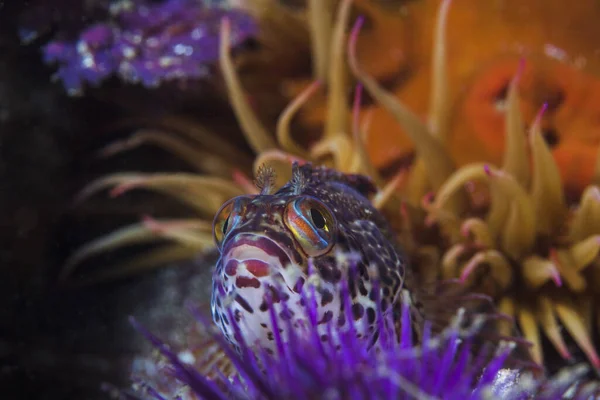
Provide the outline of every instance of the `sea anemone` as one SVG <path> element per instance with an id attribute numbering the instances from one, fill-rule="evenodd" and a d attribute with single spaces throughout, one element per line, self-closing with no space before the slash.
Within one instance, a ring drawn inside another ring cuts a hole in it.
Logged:
<path id="1" fill-rule="evenodd" d="M 450 161 L 441 165 L 444 139 L 443 132 L 437 129 L 437 137 L 426 131 L 421 132 L 435 140 L 421 150 L 415 137 L 418 160 L 411 180 L 423 189 L 428 187 L 434 191 L 425 195 L 422 206 L 428 214 L 424 222 L 426 227 L 437 224 L 441 234 L 436 243 L 443 254 L 440 265 L 442 278 L 458 277 L 477 290 L 493 295 L 501 311 L 516 318 L 526 338 L 533 343 L 532 356 L 541 365 L 543 357 L 538 327 L 543 330 L 564 359 L 571 358 L 556 320 L 556 314 L 595 368 L 600 368 L 600 362 L 592 340 L 595 320 L 600 319 L 597 284 L 586 284 L 585 276 L 593 282 L 598 279 L 600 242 L 598 226 L 587 223 L 598 219 L 597 212 L 582 207 L 599 191 L 597 186 L 587 188 L 579 210 L 569 215 L 559 173 L 548 147 L 541 135 L 541 111 L 531 128 L 529 136 L 531 167 L 528 160 L 527 147 L 518 103 L 517 88 L 518 74 L 510 87 L 507 102 L 506 139 L 507 143 L 504 162 L 501 168 L 486 164 L 469 164 L 455 171 Z M 388 108 L 408 132 L 417 133 L 408 126 L 415 117 L 359 68 L 353 57 L 350 43 L 350 66 L 376 100 Z M 479 181 L 485 181 L 490 187 L 483 195 L 476 188 L 469 201 L 465 199 L 465 191 Z M 481 275 L 470 276 L 476 267 L 484 267 Z M 420 166 L 427 177 L 426 181 L 416 173 Z M 445 0 L 442 4 L 442 13 L 450 2 Z"/>
<path id="2" fill-rule="evenodd" d="M 441 274 L 443 278 L 458 277 L 467 284 L 494 297 L 502 311 L 516 318 L 526 338 L 534 344 L 532 352 L 536 363 L 544 362 L 539 329 L 547 336 L 563 358 L 571 358 L 556 319 L 557 317 L 596 368 L 600 367 L 600 362 L 592 340 L 594 329 L 594 319 L 600 318 L 597 285 L 599 273 L 598 254 L 600 250 L 600 231 L 594 222 L 600 216 L 592 204 L 598 202 L 599 187 L 593 185 L 585 190 L 581 205 L 571 210 L 567 208 L 557 168 L 540 132 L 540 118 L 531 127 L 529 139 L 532 156 L 531 177 L 528 164 L 514 162 L 527 159 L 524 137 L 520 123 L 510 125 L 507 135 L 509 147 L 504 165 L 500 168 L 487 164 L 470 164 L 454 172 L 431 199 L 426 199 L 424 206 L 428 211 L 428 223 L 438 222 L 449 245 L 441 261 Z M 490 187 L 484 213 L 472 207 L 467 211 L 445 209 L 447 202 L 455 192 L 474 182 L 484 182 Z M 513 88 L 508 100 L 510 109 L 515 110 Z M 519 119 L 513 111 L 509 111 L 509 119 Z"/>
<path id="3" fill-rule="evenodd" d="M 291 334 L 287 341 L 277 334 L 274 337 L 276 351 L 272 353 L 242 340 L 239 352 L 235 352 L 218 332 L 212 333 L 212 347 L 220 348 L 223 360 L 232 366 L 225 371 L 213 365 L 214 360 L 207 351 L 175 351 L 133 320 L 133 324 L 160 352 L 151 374 L 136 375 L 134 387 L 139 395 L 159 399 L 177 398 L 186 399 L 395 399 L 406 398 L 435 399 L 522 399 L 526 398 L 557 399 L 570 392 L 571 398 L 589 398 L 598 388 L 594 385 L 576 385 L 587 369 L 584 365 L 567 368 L 551 380 L 537 379 L 528 372 L 507 369 L 505 363 L 514 343 L 504 342 L 494 351 L 488 348 L 476 354 L 472 353 L 471 341 L 486 318 L 481 316 L 465 329 L 461 327 L 463 309 L 459 311 L 454 321 L 438 336 L 432 337 L 427 327 L 421 344 L 413 343 L 411 332 L 410 302 L 407 295 L 403 300 L 401 329 L 397 332 L 390 314 L 384 314 L 378 307 L 376 318 L 376 329 L 372 337 L 358 337 L 355 332 L 357 322 L 350 316 L 343 327 L 329 321 L 327 325 L 328 338 L 325 342 L 318 330 L 317 305 L 314 295 L 319 276 L 314 272 L 303 289 L 304 311 L 304 324 L 298 329 L 290 329 Z M 276 333 L 283 324 L 292 324 L 289 320 L 282 320 L 279 313 L 286 308 L 285 302 L 269 304 L 272 325 Z M 346 280 L 341 280 L 340 293 L 350 314 L 350 293 Z M 195 310 L 199 324 L 212 332 L 211 325 Z M 230 316 L 236 332 L 247 328 Z"/>
<path id="4" fill-rule="evenodd" d="M 531 121 L 542 104 L 549 103 L 543 122 L 543 135 L 550 146 L 569 196 L 576 200 L 592 179 L 598 147 L 598 108 L 596 99 L 600 86 L 598 56 L 594 39 L 600 32 L 593 18 L 599 11 L 598 3 L 583 0 L 572 7 L 565 7 L 562 1 L 506 0 L 491 2 L 465 0 L 453 3 L 447 19 L 448 29 L 440 35 L 433 31 L 439 0 L 388 2 L 396 4 L 395 8 L 360 1 L 355 2 L 355 14 L 365 15 L 365 24 L 357 43 L 357 56 L 364 69 L 417 115 L 424 117 L 429 114 L 433 83 L 430 77 L 432 66 L 439 65 L 438 53 L 430 42 L 443 39 L 449 55 L 442 60 L 448 92 L 443 106 L 450 111 L 441 128 L 446 131 L 447 150 L 459 167 L 474 162 L 501 163 L 505 147 L 504 135 L 505 103 L 508 85 L 518 68 L 520 58 L 528 58 L 519 83 L 520 105 L 525 121 Z M 376 167 L 389 172 L 409 161 L 414 154 L 415 148 L 409 134 L 383 106 L 366 98 L 361 107 L 361 117 L 369 117 L 372 122 L 366 145 L 367 152 Z M 302 130 L 319 132 L 327 118 L 327 101 L 318 98 L 306 105 L 295 120 Z M 304 78 L 290 77 L 283 85 L 292 96 L 308 84 Z"/>
<path id="5" fill-rule="evenodd" d="M 324 8 L 324 13 L 333 13 L 331 2 L 309 2 L 311 27 L 321 44 L 315 44 L 315 74 L 326 81 L 313 83 L 281 114 L 275 135 L 271 134 L 255 114 L 245 94 L 229 53 L 230 20 L 224 18 L 221 28 L 220 64 L 232 106 L 250 146 L 256 154 L 254 170 L 264 163 L 270 163 L 283 181 L 288 178 L 290 161 L 306 159 L 333 166 L 344 172 L 358 172 L 371 176 L 381 189 L 373 200 L 398 228 L 400 239 L 420 274 L 445 278 L 459 277 L 474 290 L 490 294 L 503 312 L 515 317 L 526 338 L 533 343 L 532 355 L 540 364 L 545 359 L 539 335 L 540 327 L 564 359 L 570 357 L 560 325 L 564 326 L 595 367 L 600 363 L 592 341 L 595 319 L 599 318 L 599 227 L 598 186 L 587 187 L 579 205 L 567 205 L 556 165 L 540 133 L 540 116 L 532 125 L 527 144 L 518 103 L 518 73 L 510 86 L 506 102 L 506 146 L 503 165 L 499 167 L 492 164 L 469 164 L 458 169 L 447 148 L 448 93 L 445 72 L 445 24 L 451 1 L 441 1 L 436 27 L 430 113 L 426 124 L 376 81 L 360 64 L 355 53 L 361 22 L 353 30 L 346 53 L 344 45 L 352 1 L 343 0 L 335 14 L 335 23 L 329 28 L 315 8 Z M 91 243 L 75 254 L 62 272 L 65 279 L 84 258 L 122 245 L 168 239 L 172 244 L 87 278 L 93 280 L 134 271 L 142 265 L 161 265 L 170 260 L 190 258 L 198 251 L 212 247 L 210 223 L 205 220 L 227 199 L 243 192 L 254 193 L 256 189 L 245 175 L 237 172 L 232 180 L 205 174 L 205 166 L 198 166 L 201 174 L 117 174 L 93 182 L 84 192 L 86 196 L 108 187 L 117 195 L 137 187 L 171 194 L 199 212 L 198 220 L 160 221 L 149 219 Z M 391 113 L 414 143 L 417 157 L 409 172 L 403 169 L 391 180 L 384 179 L 371 162 L 364 145 L 368 122 L 359 118 L 360 87 L 355 98 L 354 114 L 349 112 L 346 95 L 350 71 L 374 99 Z M 290 132 L 290 120 L 303 103 L 326 82 L 328 90 L 328 114 L 322 136 L 314 143 L 297 142 Z M 145 141 L 160 144 L 188 160 L 194 157 L 181 138 L 156 136 Z M 329 49 L 329 57 L 325 57 L 324 47 Z M 529 162 L 528 147 L 531 153 L 531 168 Z"/>
<path id="6" fill-rule="evenodd" d="M 60 33 L 43 48 L 44 61 L 49 64 L 59 64 L 54 78 L 61 80 L 69 95 L 81 94 L 85 83 L 96 87 L 108 77 L 117 74 L 124 82 L 139 83 L 148 87 L 157 87 L 162 81 L 205 78 L 210 75 L 210 65 L 217 59 L 219 46 L 218 25 L 222 17 L 227 16 L 232 21 L 233 33 L 229 39 L 236 45 L 256 32 L 256 26 L 250 16 L 238 10 L 228 9 L 219 4 L 212 6 L 195 0 L 166 0 L 159 2 L 151 2 L 143 0 L 117 0 L 105 6 L 105 18 L 89 25 L 75 38 Z M 22 33 L 23 40 L 29 39 L 32 34 Z"/>

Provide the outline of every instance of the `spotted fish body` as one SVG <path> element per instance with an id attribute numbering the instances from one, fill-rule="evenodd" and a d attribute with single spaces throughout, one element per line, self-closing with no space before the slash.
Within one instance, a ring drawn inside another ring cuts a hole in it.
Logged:
<path id="1" fill-rule="evenodd" d="M 237 347 L 240 338 L 234 332 L 230 317 L 236 320 L 247 343 L 270 349 L 274 348 L 272 327 L 268 304 L 272 304 L 282 320 L 291 320 L 292 326 L 297 327 L 305 317 L 301 293 L 309 277 L 309 258 L 318 277 L 315 292 L 318 309 L 319 332 L 323 340 L 327 340 L 326 322 L 332 321 L 340 326 L 346 325 L 346 314 L 339 290 L 341 279 L 348 279 L 357 336 L 366 337 L 373 334 L 377 306 L 384 311 L 397 309 L 406 271 L 406 263 L 389 224 L 366 198 L 376 190 L 369 178 L 359 175 L 347 175 L 328 168 L 294 164 L 291 180 L 273 194 L 271 178 L 263 176 L 261 195 L 236 197 L 224 205 L 215 218 L 215 237 L 220 253 L 213 277 L 213 290 L 211 304 L 213 319 L 233 345 Z M 357 254 L 358 261 L 353 280 L 348 273 L 348 265 L 340 254 Z M 378 275 L 378 295 L 372 284 L 373 273 Z M 280 335 L 286 340 L 287 332 L 283 330 Z"/>

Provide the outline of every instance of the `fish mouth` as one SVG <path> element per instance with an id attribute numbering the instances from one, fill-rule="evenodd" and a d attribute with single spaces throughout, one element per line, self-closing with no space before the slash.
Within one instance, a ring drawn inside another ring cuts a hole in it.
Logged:
<path id="1" fill-rule="evenodd" d="M 285 249 L 280 246 L 277 242 L 266 236 L 254 234 L 240 234 L 224 247 L 222 254 L 229 260 L 237 260 L 246 264 L 248 271 L 257 277 L 267 276 L 271 274 L 271 267 L 280 267 L 285 270 L 292 263 L 291 257 Z"/>

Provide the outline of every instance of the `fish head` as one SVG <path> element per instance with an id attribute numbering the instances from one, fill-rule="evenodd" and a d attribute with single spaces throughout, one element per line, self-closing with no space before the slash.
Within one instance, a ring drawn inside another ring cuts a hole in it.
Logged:
<path id="1" fill-rule="evenodd" d="M 309 276 L 309 264 L 315 268 L 331 259 L 337 240 L 337 220 L 327 205 L 313 196 L 265 195 L 235 197 L 223 205 L 216 216 L 213 225 L 213 234 L 220 254 L 213 276 L 213 290 L 211 304 L 213 319 L 231 343 L 239 345 L 230 319 L 234 318 L 243 333 L 246 343 L 269 348 L 273 339 L 272 318 L 268 307 L 273 306 L 278 318 L 289 321 L 297 329 L 306 317 L 303 308 L 302 290 Z M 319 290 L 317 296 L 323 305 L 318 313 L 330 315 L 337 308 L 332 289 Z"/>
<path id="2" fill-rule="evenodd" d="M 380 215 L 364 194 L 371 183 L 361 176 L 343 174 L 327 168 L 305 166 L 295 168 L 292 179 L 275 193 L 263 193 L 253 196 L 240 196 L 226 202 L 217 213 L 213 225 L 214 239 L 220 254 L 213 276 L 211 307 L 213 319 L 228 341 L 237 347 L 243 339 L 245 344 L 273 350 L 275 337 L 272 312 L 282 323 L 276 328 L 284 342 L 289 338 L 289 328 L 300 331 L 307 323 L 305 286 L 309 281 L 315 288 L 309 292 L 316 305 L 317 328 L 324 339 L 328 338 L 328 323 L 335 323 L 340 327 L 349 326 L 349 317 L 353 318 L 353 328 L 358 336 L 366 337 L 373 333 L 376 310 L 381 306 L 388 307 L 401 286 L 403 262 L 386 235 L 387 229 Z M 373 271 L 385 283 L 381 289 L 375 286 L 369 277 Z M 347 300 L 342 294 L 344 284 L 347 290 Z M 346 300 L 352 311 L 345 310 Z M 233 323 L 239 327 L 237 333 Z"/>

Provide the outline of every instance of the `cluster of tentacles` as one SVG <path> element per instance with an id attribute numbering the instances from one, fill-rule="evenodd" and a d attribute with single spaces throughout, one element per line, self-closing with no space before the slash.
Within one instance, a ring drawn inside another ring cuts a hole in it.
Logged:
<path id="1" fill-rule="evenodd" d="M 532 125 L 528 136 L 531 155 L 531 173 L 528 161 L 526 137 L 523 133 L 518 111 L 516 88 L 517 77 L 511 86 L 509 98 L 506 159 L 501 167 L 483 164 L 467 165 L 454 172 L 435 194 L 434 198 L 424 200 L 423 207 L 428 210 L 427 224 L 438 223 L 449 245 L 439 263 L 442 278 L 458 278 L 478 291 L 484 291 L 495 298 L 501 311 L 516 318 L 526 338 L 534 343 L 532 356 L 539 364 L 544 360 L 539 330 L 543 332 L 563 358 L 571 359 L 557 317 L 594 366 L 598 369 L 600 362 L 592 340 L 600 315 L 598 286 L 600 275 L 600 226 L 596 222 L 600 216 L 600 188 L 592 185 L 585 190 L 580 204 L 572 210 L 567 207 L 557 168 L 550 152 L 541 135 L 539 117 Z M 479 212 L 472 207 L 465 209 L 450 203 L 455 195 L 474 182 L 484 182 L 488 187 L 484 213 Z M 509 326 L 499 326 L 500 330 L 508 333 Z"/>
<path id="2" fill-rule="evenodd" d="M 356 322 L 349 317 L 347 328 L 340 329 L 332 320 L 325 322 L 329 334 L 324 340 L 318 329 L 318 302 L 314 297 L 319 278 L 315 270 L 301 291 L 304 323 L 294 329 L 289 319 L 280 318 L 279 312 L 286 309 L 286 303 L 268 303 L 270 320 L 275 332 L 287 327 L 291 335 L 287 340 L 278 334 L 274 335 L 275 351 L 269 351 L 242 340 L 239 352 L 234 351 L 218 329 L 199 312 L 194 311 L 198 321 L 197 326 L 206 330 L 203 336 L 213 338 L 210 345 L 190 346 L 181 351 L 163 342 L 133 320 L 134 326 L 152 343 L 159 354 L 154 358 L 137 359 L 133 373 L 135 394 L 152 399 L 358 399 L 418 398 L 423 399 L 556 399 L 561 398 L 586 399 L 600 393 L 598 385 L 579 381 L 589 368 L 582 364 L 564 369 L 550 378 L 539 377 L 529 371 L 510 370 L 507 361 L 516 346 L 516 342 L 502 342 L 495 350 L 487 347 L 476 350 L 472 344 L 489 316 L 479 315 L 465 325 L 465 309 L 460 309 L 440 334 L 431 333 L 431 325 L 427 324 L 422 338 L 417 344 L 411 334 L 410 296 L 404 292 L 400 329 L 392 320 L 392 315 L 379 308 L 375 311 L 377 347 L 370 341 L 356 336 Z M 341 280 L 339 293 L 346 310 L 350 314 L 350 291 L 346 280 Z M 245 327 L 233 318 L 233 311 L 228 309 L 235 332 L 241 332 Z M 371 276 L 375 285 L 379 284 L 377 277 Z M 120 396 L 127 399 L 135 396 Z"/>
<path id="3" fill-rule="evenodd" d="M 315 82 L 302 92 L 280 115 L 275 134 L 270 132 L 254 113 L 243 88 L 229 51 L 229 22 L 222 20 L 220 65 L 232 107 L 248 143 L 256 154 L 253 164 L 254 171 L 264 163 L 271 164 L 281 180 L 288 179 L 290 160 L 307 160 L 332 166 L 344 172 L 357 172 L 371 176 L 381 189 L 372 202 L 387 214 L 398 228 L 399 236 L 412 260 L 424 274 L 435 274 L 443 278 L 459 278 L 476 290 L 491 294 L 502 311 L 515 317 L 526 338 L 533 343 L 532 355 L 540 364 L 544 361 L 540 329 L 564 358 L 570 357 L 563 333 L 563 326 L 595 367 L 600 367 L 600 362 L 592 340 L 594 329 L 600 329 L 600 188 L 594 185 L 586 189 L 578 206 L 566 205 L 559 175 L 551 154 L 540 133 L 540 119 L 535 120 L 526 136 L 521 119 L 517 91 L 518 72 L 510 86 L 506 106 L 506 147 L 503 165 L 467 165 L 457 170 L 445 147 L 445 133 L 450 111 L 445 73 L 445 23 L 451 1 L 441 1 L 436 27 L 430 113 L 426 124 L 378 83 L 357 60 L 356 45 L 360 32 L 360 19 L 348 35 L 352 0 L 342 0 L 336 10 L 332 1 L 308 1 L 308 22 L 312 36 Z M 165 241 L 170 243 L 87 278 L 93 280 L 131 273 L 145 266 L 162 265 L 169 261 L 192 258 L 197 252 L 212 248 L 211 216 L 225 200 L 241 193 L 254 193 L 256 189 L 250 179 L 237 169 L 246 157 L 226 142 L 197 127 L 192 130 L 187 126 L 174 135 L 157 132 L 142 132 L 124 142 L 115 144 L 107 152 L 119 151 L 145 143 L 160 145 L 180 156 L 198 170 L 199 174 L 156 174 L 122 173 L 106 177 L 92 183 L 83 191 L 83 197 L 110 187 L 113 196 L 135 189 L 153 190 L 175 197 L 197 212 L 198 219 L 156 220 L 149 218 L 90 243 L 72 257 L 63 271 L 63 278 L 67 279 L 82 260 L 94 254 L 140 242 Z M 392 114 L 414 142 L 417 156 L 410 170 L 402 170 L 391 180 L 385 181 L 370 161 L 363 145 L 370 121 L 359 119 L 361 86 Z M 295 113 L 322 85 L 327 87 L 328 115 L 321 137 L 313 144 L 298 143 L 290 132 L 290 123 Z M 346 90 L 354 81 L 361 83 L 356 92 L 354 113 L 347 103 Z M 269 6 L 282 7 L 273 1 L 264 0 Z M 334 24 L 325 16 L 335 15 Z"/>

